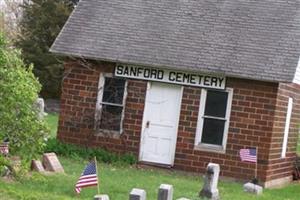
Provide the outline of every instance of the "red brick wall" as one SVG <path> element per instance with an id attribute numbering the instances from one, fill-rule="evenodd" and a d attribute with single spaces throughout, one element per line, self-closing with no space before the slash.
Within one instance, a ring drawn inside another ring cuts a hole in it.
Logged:
<path id="1" fill-rule="evenodd" d="M 271 142 L 271 147 L 269 153 L 269 165 L 267 171 L 267 180 L 270 180 L 290 176 L 293 170 L 294 161 L 296 154 L 296 150 L 298 135 L 300 115 L 300 86 L 296 84 L 279 83 L 278 92 L 274 122 L 273 131 Z M 287 147 L 286 158 L 281 158 L 282 146 L 286 119 L 288 102 L 289 97 L 293 97 L 293 104 L 292 113 L 288 138 L 288 143 Z"/>
<path id="2" fill-rule="evenodd" d="M 272 133 L 273 119 L 275 111 L 277 84 L 229 78 L 226 86 L 234 89 L 227 145 L 225 154 L 201 151 L 194 149 L 194 140 L 195 136 L 201 89 L 197 88 L 187 87 L 184 90 L 179 127 L 175 160 L 175 168 L 192 171 L 203 172 L 209 162 L 219 163 L 221 167 L 221 175 L 241 179 L 248 179 L 253 178 L 255 171 L 255 164 L 243 162 L 241 162 L 238 154 L 241 148 L 258 147 L 259 154 L 258 175 L 260 180 L 265 181 L 271 137 Z"/>
<path id="3" fill-rule="evenodd" d="M 84 67 L 76 61 L 65 63 L 65 73 L 63 81 L 63 87 L 61 99 L 61 108 L 58 132 L 58 138 L 62 141 L 70 143 L 93 147 L 100 147 L 114 152 L 121 153 L 130 152 L 137 155 L 139 151 L 139 146 L 140 136 L 147 82 L 141 81 L 128 80 L 127 95 L 123 128 L 124 132 L 120 137 L 110 137 L 104 134 L 99 133 L 94 130 L 94 121 L 100 72 L 112 72 L 114 65 L 110 63 L 99 63 Z"/>
<path id="4" fill-rule="evenodd" d="M 59 120 L 58 137 L 61 141 L 64 141 L 70 143 L 85 145 L 88 138 L 92 130 L 94 125 L 92 120 L 94 115 L 95 109 L 99 76 L 99 72 L 95 68 L 89 69 L 82 67 L 76 62 L 71 62 L 71 61 L 65 64 L 65 71 L 62 85 L 61 106 L 60 116 Z"/>
<path id="5" fill-rule="evenodd" d="M 194 143 L 201 92 L 201 88 L 189 87 L 184 88 L 179 125 L 174 168 L 188 171 L 203 172 L 210 161 L 221 165 L 221 175 L 241 179 L 253 179 L 255 164 L 241 162 L 237 152 L 242 148 L 258 147 L 258 175 L 260 180 L 264 182 L 276 178 L 291 174 L 291 161 L 295 153 L 296 131 L 296 118 L 300 119 L 300 115 L 293 114 L 289 142 L 289 147 L 286 160 L 278 159 L 279 152 L 281 148 L 284 124 L 280 123 L 286 111 L 286 95 L 292 93 L 295 97 L 300 88 L 293 85 L 270 83 L 229 78 L 226 86 L 234 89 L 226 153 L 218 153 L 206 152 L 194 149 Z M 112 72 L 114 64 L 108 63 L 99 63 L 88 68 L 81 66 L 74 62 L 68 62 L 65 67 L 66 75 L 63 81 L 63 90 L 61 100 L 61 110 L 58 133 L 58 138 L 65 142 L 96 147 L 101 147 L 118 153 L 131 152 L 138 156 L 139 150 L 141 129 L 147 81 L 133 80 L 128 80 L 128 93 L 126 101 L 124 122 L 123 126 L 124 132 L 120 137 L 99 136 L 93 131 L 99 72 Z M 297 101 L 297 106 L 292 110 L 299 113 L 300 109 Z"/>

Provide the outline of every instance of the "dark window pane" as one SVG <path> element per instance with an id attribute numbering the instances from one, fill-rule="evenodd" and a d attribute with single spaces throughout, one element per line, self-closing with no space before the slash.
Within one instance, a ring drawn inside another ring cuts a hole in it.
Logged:
<path id="1" fill-rule="evenodd" d="M 120 127 L 122 115 L 122 107 L 107 105 L 102 105 L 102 112 L 101 117 L 100 124 L 99 128 L 102 129 L 109 130 L 120 131 Z"/>
<path id="2" fill-rule="evenodd" d="M 204 120 L 202 136 L 201 142 L 203 143 L 217 145 L 222 145 L 225 122 L 226 121 L 222 120 L 212 119 L 204 118 Z"/>
<path id="3" fill-rule="evenodd" d="M 119 104 L 123 104 L 123 99 L 125 84 L 125 79 L 114 78 L 110 78 L 106 77 L 105 79 L 103 96 L 102 101 L 102 102 L 106 102 Z"/>
<path id="4" fill-rule="evenodd" d="M 226 115 L 227 101 L 228 97 L 228 93 L 227 92 L 213 91 L 208 90 L 207 93 L 206 103 L 205 110 L 205 115 L 208 116 L 221 117 L 225 117 Z"/>

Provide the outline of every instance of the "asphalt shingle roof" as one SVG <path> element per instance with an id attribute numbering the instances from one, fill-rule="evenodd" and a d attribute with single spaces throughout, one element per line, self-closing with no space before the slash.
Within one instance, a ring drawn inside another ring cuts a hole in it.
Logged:
<path id="1" fill-rule="evenodd" d="M 294 0 L 153 0 L 81 0 L 54 43 L 50 51 L 57 53 L 93 59 L 158 67 L 173 68 L 184 70 L 219 73 L 230 76 L 279 82 L 292 82 L 300 54 L 300 0 Z"/>

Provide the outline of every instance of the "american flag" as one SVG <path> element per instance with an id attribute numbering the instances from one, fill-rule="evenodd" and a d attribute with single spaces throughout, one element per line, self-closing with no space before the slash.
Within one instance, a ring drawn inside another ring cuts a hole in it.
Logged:
<path id="1" fill-rule="evenodd" d="M 8 145 L 0 145 L 0 154 L 5 155 L 7 155 L 9 153 L 9 149 Z"/>
<path id="2" fill-rule="evenodd" d="M 78 195 L 81 191 L 81 187 L 82 188 L 90 186 L 96 186 L 98 185 L 98 181 L 96 169 L 96 163 L 93 161 L 88 164 L 83 172 L 80 177 L 75 186 L 75 190 Z"/>
<path id="3" fill-rule="evenodd" d="M 240 157 L 242 161 L 246 161 L 256 163 L 257 161 L 257 153 L 256 149 L 240 149 Z"/>

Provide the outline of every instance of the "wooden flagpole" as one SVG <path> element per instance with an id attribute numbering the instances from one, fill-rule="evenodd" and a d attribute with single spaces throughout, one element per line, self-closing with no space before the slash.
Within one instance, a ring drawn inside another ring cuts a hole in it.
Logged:
<path id="1" fill-rule="evenodd" d="M 97 179 L 97 191 L 99 195 L 100 193 L 100 187 L 98 186 L 100 186 L 99 182 L 98 178 L 99 180 L 98 175 L 98 168 L 97 164 L 98 166 L 97 162 L 96 157 L 95 155 L 94 159 L 96 171 Z"/>
<path id="2" fill-rule="evenodd" d="M 256 145 L 256 156 L 255 169 L 255 178 L 257 181 L 257 171 L 258 157 L 258 148 Z"/>

